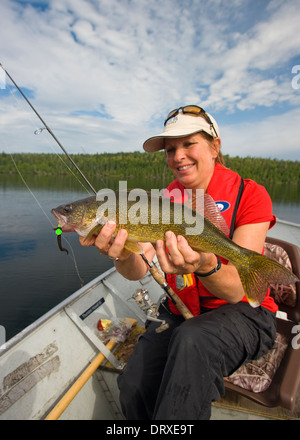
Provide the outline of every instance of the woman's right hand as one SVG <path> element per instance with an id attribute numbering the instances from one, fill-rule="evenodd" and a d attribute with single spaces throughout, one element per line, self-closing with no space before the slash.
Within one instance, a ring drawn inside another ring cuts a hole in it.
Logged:
<path id="1" fill-rule="evenodd" d="M 148 267 L 140 255 L 131 252 L 124 248 L 128 235 L 127 231 L 124 229 L 120 229 L 115 236 L 116 224 L 109 220 L 103 227 L 98 236 L 93 236 L 85 241 L 83 236 L 78 239 L 83 246 L 96 246 L 101 254 L 106 255 L 116 260 L 113 262 L 118 272 L 126 278 L 130 280 L 139 280 L 147 273 Z M 155 250 L 151 243 L 139 243 L 148 261 L 152 261 L 155 253 Z"/>

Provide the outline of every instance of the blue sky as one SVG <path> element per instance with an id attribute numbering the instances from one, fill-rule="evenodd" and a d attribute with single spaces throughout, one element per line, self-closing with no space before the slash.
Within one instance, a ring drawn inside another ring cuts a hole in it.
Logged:
<path id="1" fill-rule="evenodd" d="M 142 150 L 143 141 L 161 131 L 164 118 L 171 109 L 188 104 L 200 105 L 215 117 L 220 127 L 223 153 L 233 156 L 254 156 L 300 160 L 300 13 L 299 0 L 66 0 L 31 1 L 0 0 L 0 62 L 23 90 L 65 147 L 69 153 L 94 153 Z M 50 152 L 60 150 L 44 130 L 38 137 L 32 133 L 42 125 L 0 70 L 0 151 L 23 152 Z"/>

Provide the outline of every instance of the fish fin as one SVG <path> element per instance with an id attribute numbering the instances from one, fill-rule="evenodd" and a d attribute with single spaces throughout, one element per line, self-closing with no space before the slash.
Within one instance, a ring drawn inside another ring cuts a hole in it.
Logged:
<path id="1" fill-rule="evenodd" d="M 252 251 L 247 252 L 248 264 L 242 262 L 237 269 L 246 295 L 249 303 L 253 307 L 258 307 L 263 301 L 266 295 L 269 284 L 274 283 L 278 284 L 289 285 L 299 281 L 296 275 L 277 262 L 267 257 Z"/>
<path id="2" fill-rule="evenodd" d="M 84 237 L 84 242 L 89 238 L 93 236 L 94 235 L 98 235 L 103 226 L 104 225 L 98 224 L 96 224 L 89 232 L 85 238 Z"/>
<path id="3" fill-rule="evenodd" d="M 124 248 L 131 252 L 139 254 L 143 253 L 143 250 L 139 243 L 132 241 L 127 239 L 124 245 Z"/>
<path id="4" fill-rule="evenodd" d="M 194 197 L 185 201 L 184 204 L 185 204 L 198 213 L 203 216 L 213 224 L 226 235 L 229 236 L 229 228 L 219 208 L 210 194 L 205 193 L 198 196 L 199 197 Z M 204 210 L 203 207 L 203 202 L 204 204 Z"/>
<path id="5" fill-rule="evenodd" d="M 219 208 L 212 197 L 212 196 L 202 191 L 200 193 L 197 197 L 192 196 L 191 190 L 185 190 L 183 195 L 184 201 L 182 202 L 182 198 L 177 197 L 177 199 L 173 201 L 177 203 L 183 203 L 191 209 L 196 212 L 209 221 L 227 236 L 228 236 L 230 231 L 228 226 Z M 164 190 L 163 193 L 163 197 L 170 198 L 167 195 L 168 191 Z"/>
<path id="6" fill-rule="evenodd" d="M 212 197 L 208 194 L 204 193 L 204 217 L 212 223 L 220 230 L 226 235 L 229 235 L 229 228 L 219 208 Z"/>

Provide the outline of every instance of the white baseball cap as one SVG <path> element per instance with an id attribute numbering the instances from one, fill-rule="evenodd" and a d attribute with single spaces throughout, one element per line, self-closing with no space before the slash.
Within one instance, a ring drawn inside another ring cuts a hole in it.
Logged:
<path id="1" fill-rule="evenodd" d="M 164 128 L 163 132 L 146 140 L 143 145 L 144 151 L 151 152 L 158 151 L 164 148 L 164 138 L 174 138 L 187 136 L 198 132 L 203 131 L 214 137 L 220 137 L 218 124 L 212 116 L 206 112 L 203 111 L 200 107 L 194 106 L 186 106 L 170 112 L 165 122 Z M 193 108 L 201 110 L 196 112 L 188 111 L 184 110 Z"/>

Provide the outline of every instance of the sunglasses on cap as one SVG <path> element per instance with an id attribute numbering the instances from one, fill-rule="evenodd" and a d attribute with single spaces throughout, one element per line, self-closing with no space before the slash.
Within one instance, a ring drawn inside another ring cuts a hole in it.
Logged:
<path id="1" fill-rule="evenodd" d="M 215 133 L 216 137 L 218 137 L 218 135 L 213 123 L 208 115 L 205 110 L 198 106 L 194 105 L 190 105 L 188 106 L 180 107 L 171 111 L 168 115 L 164 122 L 164 126 L 166 125 L 168 121 L 177 115 L 180 111 L 181 110 L 183 114 L 188 114 L 194 116 L 203 116 L 204 118 L 213 129 Z"/>

